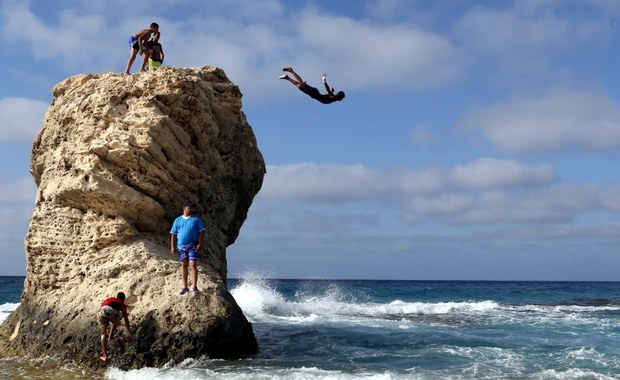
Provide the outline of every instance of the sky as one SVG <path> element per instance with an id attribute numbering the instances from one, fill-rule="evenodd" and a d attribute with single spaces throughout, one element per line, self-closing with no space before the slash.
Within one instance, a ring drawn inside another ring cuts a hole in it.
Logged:
<path id="1" fill-rule="evenodd" d="M 0 275 L 24 275 L 26 266 L 24 243 L 37 189 L 29 172 L 30 149 L 51 99 L 51 87 L 66 78 L 79 73 L 123 72 L 129 55 L 127 37 L 154 22 L 159 23 L 166 66 L 218 66 L 243 92 L 243 110 L 254 131 L 267 168 L 262 189 L 255 199 L 236 243 L 227 249 L 229 276 L 310 279 L 490 280 L 620 280 L 620 60 L 620 2 L 616 0 L 375 0 L 253 1 L 239 0 L 83 1 L 3 0 L 0 4 Z M 347 94 L 344 101 L 324 106 L 277 77 L 290 65 L 311 85 L 321 88 L 321 75 L 326 72 L 329 84 Z"/>

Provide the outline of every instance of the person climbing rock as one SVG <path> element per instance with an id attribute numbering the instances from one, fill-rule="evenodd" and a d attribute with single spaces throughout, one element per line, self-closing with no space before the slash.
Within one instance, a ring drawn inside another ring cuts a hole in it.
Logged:
<path id="1" fill-rule="evenodd" d="M 124 319 L 129 341 L 133 339 L 132 337 L 127 310 L 125 303 L 125 295 L 123 292 L 119 292 L 116 297 L 111 297 L 106 299 L 102 302 L 98 316 L 98 320 L 101 332 L 101 344 L 102 354 L 99 359 L 106 364 L 108 360 L 107 350 L 108 342 L 114 338 L 117 326 L 120 324 L 122 317 Z M 109 335 L 107 330 L 110 327 Z"/>

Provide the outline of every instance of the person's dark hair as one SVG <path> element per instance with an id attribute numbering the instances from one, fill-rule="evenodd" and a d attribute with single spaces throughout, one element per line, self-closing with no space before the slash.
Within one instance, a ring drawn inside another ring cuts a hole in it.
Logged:
<path id="1" fill-rule="evenodd" d="M 148 48 L 152 48 L 154 43 L 154 41 L 150 40 L 148 41 L 147 41 L 146 45 Z"/>
<path id="2" fill-rule="evenodd" d="M 150 28 L 154 28 L 158 29 L 159 27 L 159 25 L 157 23 L 153 22 L 150 26 Z"/>
<path id="3" fill-rule="evenodd" d="M 124 293 L 122 292 L 120 292 L 118 293 L 116 298 L 120 299 L 121 300 L 125 300 L 126 297 Z"/>
<path id="4" fill-rule="evenodd" d="M 338 101 L 340 101 L 345 98 L 345 93 L 342 91 L 338 91 L 335 95 L 335 99 Z"/>

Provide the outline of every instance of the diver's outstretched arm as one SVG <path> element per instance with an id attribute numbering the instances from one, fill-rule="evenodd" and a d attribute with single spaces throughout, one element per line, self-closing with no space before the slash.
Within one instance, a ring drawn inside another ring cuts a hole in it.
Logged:
<path id="1" fill-rule="evenodd" d="M 331 87 L 327 84 L 326 79 L 326 74 L 324 73 L 322 77 L 323 82 L 326 89 L 329 95 L 333 96 L 334 94 L 334 88 Z"/>

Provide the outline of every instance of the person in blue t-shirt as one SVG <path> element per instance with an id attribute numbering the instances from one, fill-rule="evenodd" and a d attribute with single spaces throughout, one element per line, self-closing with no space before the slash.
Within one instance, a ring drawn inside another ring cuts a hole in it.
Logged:
<path id="1" fill-rule="evenodd" d="M 194 202 L 187 200 L 183 204 L 183 215 L 177 217 L 173 223 L 171 230 L 171 247 L 170 249 L 171 255 L 178 254 L 182 269 L 182 288 L 179 294 L 184 295 L 189 292 L 188 285 L 188 265 L 192 270 L 193 292 L 198 292 L 197 281 L 197 267 L 198 253 L 203 248 L 206 230 L 202 221 L 198 216 L 194 215 Z"/>

